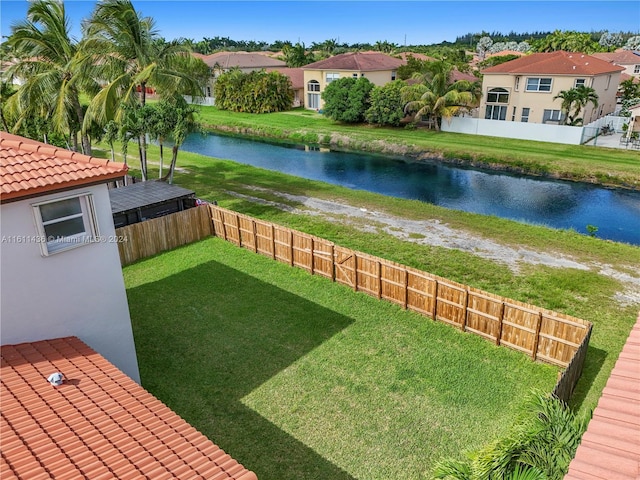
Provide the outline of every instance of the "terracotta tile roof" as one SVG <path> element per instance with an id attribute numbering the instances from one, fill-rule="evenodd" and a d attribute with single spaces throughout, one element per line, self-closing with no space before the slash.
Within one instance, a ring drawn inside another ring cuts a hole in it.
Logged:
<path id="1" fill-rule="evenodd" d="M 114 479 L 123 480 L 145 478 L 157 480 L 167 479 L 256 480 L 256 475 L 246 469 L 149 393 L 75 336 L 1 347 L 2 356 L 0 401 L 2 405 L 0 431 L 2 442 L 2 459 L 0 463 L 0 478 L 5 479 Z M 62 385 L 55 387 L 46 380 L 53 372 L 61 372 L 66 378 Z"/>
<path id="2" fill-rule="evenodd" d="M 275 71 L 287 76 L 291 79 L 293 89 L 300 89 L 304 88 L 304 73 L 302 68 L 291 68 L 285 67 L 283 68 L 266 68 L 266 72 Z"/>
<path id="3" fill-rule="evenodd" d="M 247 52 L 218 52 L 204 57 L 203 60 L 209 67 L 214 67 L 216 64 L 223 69 L 229 69 L 233 67 L 259 69 L 270 67 L 286 67 L 286 62 L 276 59 L 264 54 Z"/>
<path id="4" fill-rule="evenodd" d="M 452 83 L 462 80 L 464 80 L 472 83 L 479 80 L 479 78 L 472 74 L 468 73 L 461 72 L 457 69 L 453 69 L 450 75 L 450 77 L 449 81 Z"/>
<path id="5" fill-rule="evenodd" d="M 629 50 L 621 50 L 623 51 L 612 52 L 604 53 L 606 52 L 596 53 L 592 54 L 592 56 L 611 63 L 618 64 L 640 64 L 640 52 L 637 52 Z"/>
<path id="6" fill-rule="evenodd" d="M 638 480 L 640 476 L 640 313 L 635 324 L 609 378 L 580 445 L 564 479 L 569 480 Z"/>
<path id="7" fill-rule="evenodd" d="M 129 168 L 124 164 L 88 156 L 15 135 L 2 132 L 0 136 L 0 200 L 4 202 L 79 186 L 100 183 L 123 177 Z"/>
<path id="8" fill-rule="evenodd" d="M 365 72 L 374 71 L 393 70 L 406 63 L 405 61 L 379 52 L 350 52 L 341 54 L 304 66 L 302 70 L 325 70 L 329 69 L 336 70 L 361 71 Z"/>
<path id="9" fill-rule="evenodd" d="M 590 76 L 623 71 L 623 67 L 616 66 L 611 63 L 589 55 L 560 51 L 548 53 L 536 53 L 518 58 L 505 63 L 484 69 L 482 73 L 538 74 L 565 75 L 583 75 Z"/>

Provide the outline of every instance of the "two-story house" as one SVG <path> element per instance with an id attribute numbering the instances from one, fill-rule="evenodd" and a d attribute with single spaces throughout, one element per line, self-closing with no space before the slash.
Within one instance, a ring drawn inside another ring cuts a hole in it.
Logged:
<path id="1" fill-rule="evenodd" d="M 616 104 L 616 95 L 621 73 L 624 68 L 586 54 L 558 51 L 549 53 L 535 53 L 498 65 L 483 70 L 482 98 L 480 106 L 480 118 L 496 120 L 550 124 L 559 124 L 563 121 L 562 99 L 556 97 L 562 92 L 583 85 L 594 89 L 598 97 L 598 104 L 596 108 L 590 103 L 579 113 L 585 125 L 614 111 Z"/>
<path id="2" fill-rule="evenodd" d="M 381 86 L 396 79 L 396 72 L 398 67 L 405 64 L 405 61 L 379 52 L 349 52 L 331 57 L 302 67 L 304 72 L 305 96 L 305 108 L 315 110 L 322 110 L 324 103 L 321 97 L 327 85 L 333 81 L 343 77 L 354 78 L 365 77 L 377 86 Z"/>

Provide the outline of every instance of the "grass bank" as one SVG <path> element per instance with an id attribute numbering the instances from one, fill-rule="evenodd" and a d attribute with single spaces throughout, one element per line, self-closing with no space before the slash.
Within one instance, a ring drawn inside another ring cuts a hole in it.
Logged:
<path id="1" fill-rule="evenodd" d="M 221 111 L 213 107 L 202 106 L 198 117 L 206 129 L 282 140 L 300 143 L 329 145 L 333 148 L 410 156 L 416 158 L 438 158 L 450 163 L 491 168 L 552 178 L 557 178 L 636 189 L 640 189 L 640 152 L 597 147 L 579 146 L 432 131 L 423 129 L 386 128 L 361 125 L 345 125 L 334 122 L 315 112 L 299 109 L 293 111 L 258 115 Z"/>
<path id="2" fill-rule="evenodd" d="M 513 420 L 514 412 L 532 389 L 549 391 L 555 383 L 557 368 L 532 362 L 525 356 L 392 305 L 253 253 L 214 237 L 140 262 L 124 269 L 142 381 L 144 386 L 264 480 L 280 480 L 425 478 L 436 460 L 444 456 L 458 456 L 461 451 L 483 445 L 487 439 L 504 433 Z"/>

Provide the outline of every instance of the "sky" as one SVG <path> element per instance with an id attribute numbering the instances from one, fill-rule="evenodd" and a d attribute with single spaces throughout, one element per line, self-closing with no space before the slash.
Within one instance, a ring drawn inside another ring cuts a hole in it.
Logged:
<path id="1" fill-rule="evenodd" d="M 463 0 L 435 1 L 323 1 L 253 1 L 235 0 L 219 1 L 133 0 L 135 7 L 142 15 L 152 17 L 161 36 L 168 40 L 179 38 L 188 38 L 198 41 L 206 37 L 227 37 L 233 40 L 252 40 L 270 43 L 279 40 L 304 43 L 308 46 L 329 39 L 337 39 L 339 43 L 372 43 L 386 41 L 400 45 L 423 45 L 455 40 L 456 36 L 483 31 L 507 33 L 513 31 L 518 33 L 539 31 L 572 30 L 587 32 L 605 30 L 612 32 L 629 31 L 640 33 L 640 2 L 607 0 L 531 1 L 504 0 L 500 1 Z M 0 36 L 5 37 L 11 33 L 11 25 L 25 18 L 28 5 L 27 0 L 0 0 Z M 80 37 L 80 21 L 89 16 L 95 5 L 96 1 L 66 0 L 65 5 L 71 21 L 72 33 L 76 38 Z"/>

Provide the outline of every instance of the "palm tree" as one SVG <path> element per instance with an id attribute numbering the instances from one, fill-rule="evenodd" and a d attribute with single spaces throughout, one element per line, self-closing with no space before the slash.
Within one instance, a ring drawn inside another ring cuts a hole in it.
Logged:
<path id="1" fill-rule="evenodd" d="M 24 80 L 18 91 L 11 100 L 14 104 L 14 110 L 20 114 L 14 131 L 26 118 L 45 115 L 50 117 L 52 126 L 55 132 L 70 138 L 74 149 L 78 151 L 77 136 L 85 116 L 80 100 L 80 92 L 96 93 L 98 86 L 91 76 L 91 65 L 87 62 L 88 58 L 84 53 L 83 44 L 76 41 L 70 35 L 69 21 L 62 1 L 48 0 L 34 0 L 29 6 L 26 19 L 13 26 L 8 42 L 19 62 L 9 69 L 8 74 Z M 89 135 L 82 133 L 82 149 L 84 153 L 91 154 L 91 145 Z"/>
<path id="2" fill-rule="evenodd" d="M 403 101 L 406 102 L 405 113 L 413 113 L 416 119 L 425 117 L 437 131 L 440 127 L 442 118 L 449 119 L 461 110 L 471 108 L 477 104 L 477 95 L 474 91 L 473 84 L 463 81 L 451 83 L 450 78 L 453 67 L 448 63 L 441 61 L 427 62 L 425 72 L 416 76 L 421 80 L 419 84 L 402 88 Z"/>
<path id="3" fill-rule="evenodd" d="M 140 108 L 146 104 L 147 88 L 154 88 L 160 96 L 172 96 L 178 93 L 201 97 L 209 73 L 205 63 L 191 55 L 188 46 L 179 41 L 165 42 L 155 29 L 154 19 L 147 17 L 142 17 L 130 0 L 104 0 L 98 4 L 90 19 L 84 25 L 87 41 L 87 49 L 94 55 L 94 60 L 100 67 L 101 76 L 106 83 L 89 105 L 85 121 L 94 121 L 103 125 L 113 119 L 120 124 L 126 107 Z M 142 171 L 146 172 L 146 149 L 145 130 L 140 135 Z"/>
<path id="4" fill-rule="evenodd" d="M 574 120 L 570 118 L 571 112 L 578 98 L 577 92 L 575 88 L 573 88 L 568 90 L 564 90 L 554 97 L 554 99 L 562 99 L 561 107 L 561 111 L 564 117 L 563 124 L 568 124 Z"/>
<path id="5" fill-rule="evenodd" d="M 561 109 L 565 116 L 564 119 L 563 124 L 568 125 L 579 125 L 583 123 L 583 118 L 578 117 L 581 112 L 589 103 L 593 104 L 595 109 L 598 105 L 598 97 L 597 93 L 593 88 L 580 85 L 579 86 L 568 90 L 564 90 L 554 97 L 554 100 L 559 98 L 562 99 Z"/>
<path id="6" fill-rule="evenodd" d="M 575 107 L 574 117 L 577 117 L 582 110 L 590 103 L 593 105 L 593 108 L 597 108 L 599 98 L 595 89 L 583 85 L 579 85 L 579 86 L 575 88 L 577 94 L 576 109 Z"/>
<path id="7" fill-rule="evenodd" d="M 195 119 L 196 110 L 194 106 L 186 104 L 187 103 L 183 101 L 178 103 L 175 109 L 175 124 L 172 133 L 173 139 L 172 158 L 168 173 L 165 179 L 167 179 L 170 184 L 173 182 L 173 177 L 176 166 L 178 153 L 180 147 L 184 142 L 189 133 L 196 131 L 198 129 L 199 125 Z"/>

